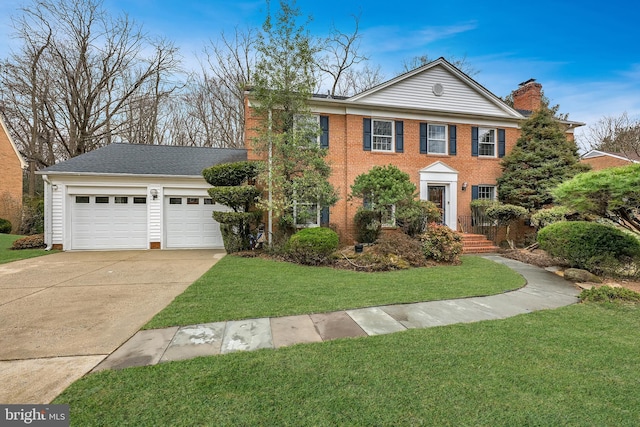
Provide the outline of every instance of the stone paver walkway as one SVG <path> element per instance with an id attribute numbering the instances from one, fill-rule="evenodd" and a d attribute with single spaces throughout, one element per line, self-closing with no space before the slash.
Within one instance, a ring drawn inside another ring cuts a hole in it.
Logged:
<path id="1" fill-rule="evenodd" d="M 158 364 L 162 362 L 188 359 L 196 357 L 287 346 L 296 344 L 319 342 L 341 338 L 379 335 L 403 331 L 412 328 L 422 328 L 505 318 L 538 310 L 558 308 L 578 302 L 579 291 L 575 285 L 544 269 L 494 255 L 488 255 L 484 257 L 506 265 L 525 277 L 527 285 L 521 289 L 501 294 L 489 296 L 365 308 L 328 313 L 271 318 L 250 319 L 140 331 L 96 367 L 93 371 Z"/>

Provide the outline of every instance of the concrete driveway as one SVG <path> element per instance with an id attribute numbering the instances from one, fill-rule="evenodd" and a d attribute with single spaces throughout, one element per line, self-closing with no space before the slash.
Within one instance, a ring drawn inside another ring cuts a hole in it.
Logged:
<path id="1" fill-rule="evenodd" d="M 48 403 L 73 382 L 84 375 L 137 332 L 140 328 L 221 258 L 225 252 L 212 250 L 82 252 L 65 252 L 0 265 L 0 385 L 0 403 Z"/>

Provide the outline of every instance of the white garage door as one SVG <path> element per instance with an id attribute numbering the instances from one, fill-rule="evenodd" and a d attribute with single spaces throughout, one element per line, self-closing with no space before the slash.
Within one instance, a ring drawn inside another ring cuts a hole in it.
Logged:
<path id="1" fill-rule="evenodd" d="M 212 218 L 212 211 L 217 210 L 228 210 L 227 206 L 213 204 L 211 198 L 201 197 L 191 197 L 167 196 L 165 202 L 166 248 L 224 248 L 224 246 L 219 223 Z"/>
<path id="2" fill-rule="evenodd" d="M 147 227 L 147 199 L 143 196 L 86 195 L 74 195 L 71 200 L 72 209 L 71 226 L 71 249 L 144 249 L 148 248 Z"/>

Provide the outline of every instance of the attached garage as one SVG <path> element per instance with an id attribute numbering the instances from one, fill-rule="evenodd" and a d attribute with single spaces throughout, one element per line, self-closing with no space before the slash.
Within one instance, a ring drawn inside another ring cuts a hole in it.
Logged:
<path id="1" fill-rule="evenodd" d="M 220 229 L 220 224 L 211 218 L 214 210 L 228 210 L 225 206 L 213 204 L 212 199 L 207 197 L 188 197 L 165 196 L 166 248 L 223 248 L 224 246 Z"/>
<path id="2" fill-rule="evenodd" d="M 51 247 L 66 250 L 87 250 L 224 248 L 219 224 L 211 217 L 214 210 L 229 210 L 226 206 L 213 204 L 206 191 L 211 187 L 201 176 L 202 170 L 213 165 L 247 160 L 246 150 L 128 144 L 112 144 L 39 171 L 45 182 L 45 242 Z"/>
<path id="3" fill-rule="evenodd" d="M 129 196 L 103 195 L 74 195 L 71 200 L 71 249 L 146 249 L 148 245 L 147 234 L 147 215 L 146 196 L 133 197 Z"/>

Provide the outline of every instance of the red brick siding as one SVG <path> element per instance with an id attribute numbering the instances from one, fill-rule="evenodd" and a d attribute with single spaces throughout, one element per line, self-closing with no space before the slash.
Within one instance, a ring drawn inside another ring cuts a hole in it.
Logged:
<path id="1" fill-rule="evenodd" d="M 420 154 L 420 121 L 404 119 L 404 153 L 384 153 L 363 150 L 363 115 L 326 114 L 329 118 L 329 147 L 327 159 L 333 171 L 330 181 L 338 192 L 340 199 L 330 210 L 330 223 L 335 224 L 344 243 L 355 241 L 355 228 L 352 220 L 360 204 L 359 200 L 348 201 L 351 185 L 357 176 L 368 171 L 374 166 L 393 164 L 409 175 L 419 192 L 420 179 L 419 171 L 435 162 L 440 161 L 458 171 L 457 206 L 457 216 L 470 216 L 471 186 L 480 184 L 495 185 L 497 178 L 501 175 L 500 158 L 475 157 L 471 155 L 471 130 L 474 125 L 454 123 L 443 123 L 457 125 L 457 155 L 432 155 Z M 251 139 L 255 134 L 257 121 L 248 108 L 246 144 L 249 160 L 259 158 L 251 148 Z M 520 134 L 520 130 L 515 128 L 505 128 L 507 154 L 513 149 Z M 466 191 L 460 190 L 463 182 L 469 183 Z"/>
<path id="2" fill-rule="evenodd" d="M 14 150 L 7 136 L 0 125 L 0 169 L 1 173 L 0 178 L 0 218 L 9 219 L 15 227 L 19 221 L 22 202 L 22 172 L 21 163 Z"/>
<path id="3" fill-rule="evenodd" d="M 632 163 L 631 161 L 621 159 L 609 156 L 600 156 L 595 158 L 582 159 L 581 162 L 588 164 L 592 166 L 592 170 L 600 170 L 612 167 L 626 166 Z"/>

